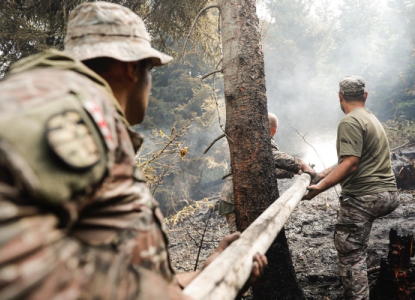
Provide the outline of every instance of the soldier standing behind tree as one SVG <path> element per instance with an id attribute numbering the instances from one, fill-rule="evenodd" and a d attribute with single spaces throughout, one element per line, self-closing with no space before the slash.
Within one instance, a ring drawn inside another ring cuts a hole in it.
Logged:
<path id="1" fill-rule="evenodd" d="M 342 194 L 340 198 L 340 206 L 335 227 L 334 241 L 338 254 L 338 263 L 339 273 L 343 284 L 345 300 L 369 300 L 369 291 L 366 260 L 368 244 L 373 221 L 394 211 L 399 206 L 399 196 L 394 175 L 391 166 L 390 151 L 386 134 L 382 125 L 379 121 L 365 106 L 368 94 L 365 90 L 365 80 L 359 76 L 347 76 L 340 81 L 339 101 L 342 111 L 346 114 L 339 123 L 337 135 L 337 144 L 338 164 L 319 173 L 315 181 L 320 183 L 308 187 L 309 193 L 304 196 L 304 200 L 310 200 L 320 193 L 339 183 L 342 187 Z"/>
<path id="2" fill-rule="evenodd" d="M 283 152 L 279 151 L 279 148 L 273 137 L 276 133 L 278 128 L 278 118 L 273 114 L 269 112 L 268 116 L 270 131 L 272 151 L 278 179 L 291 178 L 296 174 L 298 174 L 302 171 L 308 173 L 313 177 L 315 177 L 315 171 L 310 166 L 306 164 L 300 159 L 289 155 Z M 229 231 L 232 233 L 237 231 L 236 224 L 236 219 L 232 175 L 228 175 L 225 183 L 222 189 L 220 197 L 219 212 L 220 215 L 225 215 L 228 225 Z"/>
<path id="3" fill-rule="evenodd" d="M 10 74 L 0 85 L 0 299 L 190 299 L 179 291 L 199 273 L 176 276 L 170 264 L 163 218 L 156 202 L 152 197 L 140 171 L 134 167 L 134 157 L 143 140 L 140 135 L 129 129 L 129 122 L 136 124 L 143 120 L 151 87 L 151 68 L 168 63 L 172 58 L 151 48 L 149 36 L 141 19 L 128 8 L 106 2 L 83 3 L 71 13 L 65 44 L 65 53 L 49 50 L 22 60 L 14 65 Z M 255 255 L 252 280 L 259 277 L 267 263 L 265 256 Z M 236 234 L 225 238 L 207 262 L 208 263 L 233 241 L 238 238 Z"/>

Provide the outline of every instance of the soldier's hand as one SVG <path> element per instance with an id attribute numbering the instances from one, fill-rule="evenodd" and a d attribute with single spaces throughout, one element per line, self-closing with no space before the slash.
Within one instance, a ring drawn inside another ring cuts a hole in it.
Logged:
<path id="1" fill-rule="evenodd" d="M 324 179 L 324 176 L 320 173 L 316 173 L 316 175 L 313 179 L 312 177 L 311 183 L 312 185 L 316 185 L 317 184 L 323 179 Z"/>
<path id="2" fill-rule="evenodd" d="M 258 281 L 264 273 L 266 268 L 268 265 L 268 261 L 265 255 L 259 254 L 261 253 L 256 253 L 253 258 L 253 262 L 252 271 L 250 277 L 248 281 L 249 285 L 251 285 Z"/>
<path id="3" fill-rule="evenodd" d="M 312 167 L 307 164 L 303 162 L 302 165 L 301 171 L 304 173 L 306 173 L 310 175 L 312 181 L 312 183 L 314 179 L 315 179 L 317 175 L 315 171 Z"/>
<path id="4" fill-rule="evenodd" d="M 254 284 L 261 278 L 264 273 L 266 268 L 268 265 L 268 261 L 265 255 L 259 254 L 261 253 L 256 253 L 253 258 L 253 261 L 252 270 L 249 278 L 238 294 L 238 295 L 237 299 L 241 297 L 248 289 L 248 288 Z"/>
<path id="5" fill-rule="evenodd" d="M 302 200 L 310 200 L 312 199 L 323 191 L 320 187 L 319 185 L 311 185 L 307 187 L 308 193 L 303 196 Z"/>

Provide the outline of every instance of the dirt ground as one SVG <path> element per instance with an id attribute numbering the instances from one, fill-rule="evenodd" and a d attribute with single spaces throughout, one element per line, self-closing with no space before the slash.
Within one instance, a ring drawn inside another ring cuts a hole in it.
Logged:
<path id="1" fill-rule="evenodd" d="M 342 300 L 342 289 L 338 276 L 336 260 L 336 252 L 333 241 L 333 233 L 337 210 L 339 205 L 337 195 L 340 191 L 340 187 L 336 187 L 337 193 L 333 188 L 320 195 L 316 199 L 301 202 L 287 223 L 285 228 L 298 280 L 305 293 L 307 299 L 324 300 Z M 204 261 L 216 247 L 218 243 L 228 232 L 225 218 L 218 215 L 216 211 L 209 214 L 209 205 L 213 206 L 218 203 L 218 191 L 212 191 L 213 196 L 209 198 L 210 202 L 204 202 L 204 208 L 197 210 L 189 217 L 175 226 L 170 226 L 169 231 L 170 244 L 169 248 L 172 261 L 174 266 L 179 273 L 189 271 L 194 269 L 197 256 L 200 248 L 199 262 L 197 268 L 200 268 Z M 380 265 L 380 258 L 387 256 L 389 239 L 389 230 L 393 228 L 398 230 L 400 234 L 413 234 L 415 230 L 415 207 L 414 190 L 401 194 L 401 205 L 391 214 L 375 221 L 372 229 L 367 259 L 368 269 Z M 279 180 L 280 195 L 293 184 L 293 180 Z M 371 285 L 376 281 L 377 273 L 368 276 Z M 206 227 L 204 241 L 201 245 L 201 237 Z"/>

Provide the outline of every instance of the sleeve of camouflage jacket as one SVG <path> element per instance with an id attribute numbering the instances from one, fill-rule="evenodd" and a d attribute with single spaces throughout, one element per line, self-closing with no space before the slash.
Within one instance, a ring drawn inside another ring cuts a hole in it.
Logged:
<path id="1" fill-rule="evenodd" d="M 277 175 L 277 179 L 290 179 L 294 177 L 294 173 L 280 169 L 277 168 L 276 171 Z"/>
<path id="2" fill-rule="evenodd" d="M 93 119 L 85 119 L 85 122 L 100 121 L 97 129 L 101 131 L 102 141 L 106 143 L 108 164 L 106 175 L 99 183 L 92 184 L 83 192 L 73 192 L 71 198 L 65 198 L 57 204 L 23 194 L 17 184 L 13 183 L 15 178 L 26 177 L 31 174 L 29 164 L 25 170 L 20 163 L 12 164 L 0 154 L 0 299 L 144 299 L 173 299 L 169 287 L 176 285 L 174 273 L 169 260 L 167 248 L 167 238 L 161 213 L 147 186 L 134 171 L 134 153 L 141 139 L 131 133 L 102 91 L 93 87 L 85 77 L 79 78 L 66 72 L 62 75 L 67 74 L 71 80 L 54 80 L 57 84 L 61 82 L 69 82 L 74 85 L 69 96 L 75 109 L 82 113 L 73 95 L 85 96 L 81 103 Z M 0 147 L 8 153 L 14 162 L 25 162 L 21 157 L 17 159 L 17 153 Z M 81 93 L 76 93 L 76 80 L 80 80 L 83 87 L 88 88 Z M 61 176 L 50 176 L 50 188 L 54 189 L 53 182 L 59 183 Z M 6 171 L 14 175 L 2 179 L 2 166 L 6 162 Z M 39 102 L 36 112 L 47 118 L 45 110 L 40 110 Z M 36 195 L 36 180 L 31 180 L 32 191 Z M 42 71 L 44 76 L 31 76 L 43 79 L 51 74 Z M 83 183 L 75 176 L 70 178 L 75 183 Z M 49 98 L 29 98 L 26 102 Z M 63 74 L 57 71 L 52 75 L 57 78 Z M 175 299 L 185 299 L 180 292 Z M 50 85 L 42 85 L 44 93 Z M 64 164 L 50 164 L 57 168 Z M 68 102 L 67 94 L 61 101 Z M 90 173 L 83 170 L 85 176 Z M 32 81 L 34 87 L 38 83 Z M 70 168 L 65 165 L 65 170 Z"/>
<path id="3" fill-rule="evenodd" d="M 16 205 L 17 200 L 9 201 L 18 194 L 11 188 L 0 183 L 0 228 L 1 232 L 0 241 L 0 299 L 80 299 L 125 300 L 136 299 L 140 300 L 159 299 L 188 299 L 171 286 L 161 275 L 151 271 L 145 267 L 132 263 L 136 249 L 134 239 L 124 238 L 131 241 L 118 248 L 91 246 L 81 242 L 77 239 L 69 236 L 58 226 L 59 220 L 55 215 L 41 210 L 33 205 Z M 100 234 L 99 230 L 95 233 Z"/>
<path id="4" fill-rule="evenodd" d="M 296 174 L 301 170 L 301 163 L 300 159 L 294 157 L 285 153 L 275 149 L 276 148 L 272 148 L 272 152 L 276 168 L 280 169 Z"/>

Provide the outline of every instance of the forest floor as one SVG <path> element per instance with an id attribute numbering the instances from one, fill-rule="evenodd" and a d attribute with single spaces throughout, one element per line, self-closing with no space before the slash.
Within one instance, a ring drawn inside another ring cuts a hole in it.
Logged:
<path id="1" fill-rule="evenodd" d="M 341 188 L 336 186 L 337 190 L 331 189 L 312 200 L 301 202 L 287 222 L 285 227 L 293 262 L 299 282 L 307 298 L 315 300 L 342 300 L 342 288 L 339 280 L 336 259 L 336 252 L 333 241 L 334 226 L 339 203 L 337 195 Z M 220 197 L 217 189 L 208 200 L 198 202 L 195 209 L 187 212 L 175 226 L 169 225 L 170 250 L 171 260 L 178 273 L 194 270 L 199 250 L 198 269 L 202 266 L 204 261 L 214 250 L 222 238 L 229 233 L 225 218 L 217 214 L 217 210 L 209 213 L 218 203 Z M 374 222 L 369 244 L 367 264 L 369 269 L 380 265 L 380 259 L 386 257 L 388 252 L 389 232 L 391 228 L 397 229 L 400 234 L 413 234 L 415 230 L 415 190 L 402 193 L 400 206 L 393 213 Z M 280 195 L 291 186 L 296 179 L 288 180 L 279 180 Z M 377 278 L 376 273 L 369 276 L 369 281 L 372 286 Z M 201 244 L 201 238 L 205 230 L 204 240 Z"/>

